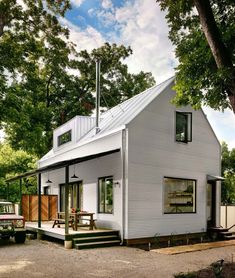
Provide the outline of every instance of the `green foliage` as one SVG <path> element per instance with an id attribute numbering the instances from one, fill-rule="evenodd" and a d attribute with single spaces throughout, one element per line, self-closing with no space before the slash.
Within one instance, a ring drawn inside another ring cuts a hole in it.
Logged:
<path id="1" fill-rule="evenodd" d="M 175 88 L 177 92 L 174 102 L 178 105 L 185 105 L 189 104 L 198 109 L 202 105 L 207 105 L 217 110 L 231 107 L 226 92 L 226 84 L 230 84 L 234 71 L 226 67 L 218 69 L 211 51 L 201 27 L 199 17 L 195 9 L 193 1 L 185 0 L 176 1 L 172 0 L 162 1 L 164 0 L 157 0 L 160 4 L 161 8 L 166 11 L 166 18 L 170 29 L 169 36 L 171 40 L 176 47 L 176 56 L 179 60 L 179 64 L 176 69 L 176 84 Z M 233 65 L 235 62 L 235 57 L 234 53 L 235 47 L 235 5 L 233 0 L 217 0 L 210 1 L 213 12 L 222 40 L 225 45 L 228 52 L 228 56 L 231 57 Z"/>
<path id="2" fill-rule="evenodd" d="M 0 143 L 0 198 L 7 198 L 7 185 L 5 181 L 6 179 L 14 176 L 31 170 L 36 168 L 37 157 L 31 155 L 22 150 L 14 151 L 8 143 Z M 35 178 L 28 178 L 27 180 L 23 180 L 23 193 L 37 193 L 37 186 Z M 19 201 L 19 181 L 9 183 L 9 200 L 14 202 Z"/>
<path id="3" fill-rule="evenodd" d="M 68 0 L 53 1 L 49 0 L 41 1 L 22 0 L 23 6 L 16 0 L 3 0 L 0 4 L 0 111 L 0 127 L 4 128 L 9 142 L 16 149 L 23 149 L 30 153 L 40 156 L 46 153 L 52 145 L 52 130 L 76 115 L 90 115 L 95 105 L 94 93 L 95 89 L 95 61 L 98 57 L 101 61 L 101 75 L 102 106 L 111 107 L 149 87 L 155 83 L 151 73 L 130 74 L 123 60 L 131 55 L 132 51 L 129 47 L 106 44 L 90 53 L 86 51 L 76 52 L 74 43 L 69 42 L 69 31 L 60 24 L 58 18 L 64 15 L 66 11 L 70 6 Z"/>
<path id="4" fill-rule="evenodd" d="M 222 182 L 221 195 L 221 199 L 222 203 L 226 203 L 228 204 L 235 203 L 235 149 L 229 150 L 227 144 L 224 142 L 222 142 L 222 172 L 225 179 L 225 180 L 226 181 Z"/>

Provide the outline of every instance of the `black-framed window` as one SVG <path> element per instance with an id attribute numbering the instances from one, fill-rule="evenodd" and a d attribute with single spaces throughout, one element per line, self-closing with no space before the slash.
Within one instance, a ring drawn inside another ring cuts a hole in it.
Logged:
<path id="1" fill-rule="evenodd" d="M 72 137 L 72 131 L 70 130 L 58 136 L 58 146 L 60 146 L 66 143 L 71 141 Z"/>
<path id="2" fill-rule="evenodd" d="M 164 180 L 164 213 L 167 214 L 171 214 L 178 213 L 176 214 L 185 213 L 195 213 L 196 211 L 196 180 L 188 179 L 173 178 L 165 177 Z"/>
<path id="3" fill-rule="evenodd" d="M 113 177 L 103 177 L 98 179 L 98 212 L 101 213 L 113 213 Z"/>
<path id="4" fill-rule="evenodd" d="M 192 140 L 192 113 L 188 112 L 176 112 L 176 133 L 175 137 L 177 142 L 185 142 L 183 143 L 191 142 Z"/>
<path id="5" fill-rule="evenodd" d="M 46 186 L 44 187 L 43 188 L 43 194 L 45 195 L 49 195 L 50 193 L 50 186 Z"/>

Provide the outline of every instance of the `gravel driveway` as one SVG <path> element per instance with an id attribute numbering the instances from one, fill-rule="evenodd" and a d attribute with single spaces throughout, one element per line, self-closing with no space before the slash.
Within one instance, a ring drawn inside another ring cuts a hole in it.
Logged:
<path id="1" fill-rule="evenodd" d="M 232 254 L 235 254 L 235 246 L 225 247 L 190 253 L 175 255 L 165 255 L 141 250 L 134 248 L 118 247 L 83 250 L 67 250 L 60 244 L 47 241 L 27 240 L 25 244 L 16 245 L 13 241 L 4 242 L 0 241 L 0 277 L 3 278 L 45 277 L 71 278 L 76 277 L 82 278 L 85 277 L 134 277 L 152 277 L 156 278 L 169 277 L 173 277 L 173 273 L 185 272 L 202 268 L 222 258 L 231 261 Z"/>

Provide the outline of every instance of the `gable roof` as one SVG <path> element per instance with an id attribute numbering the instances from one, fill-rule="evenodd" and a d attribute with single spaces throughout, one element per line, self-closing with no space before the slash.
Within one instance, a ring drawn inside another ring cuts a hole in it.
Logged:
<path id="1" fill-rule="evenodd" d="M 100 132 L 97 134 L 95 134 L 95 127 L 85 135 L 82 139 L 83 140 L 88 138 L 97 136 L 108 131 L 115 130 L 121 126 L 124 126 L 131 122 L 136 116 L 146 108 L 146 106 L 150 104 L 159 94 L 163 92 L 165 88 L 169 86 L 174 80 L 174 76 L 165 81 L 146 90 L 121 103 L 101 114 L 100 119 L 101 119 L 99 124 Z"/>
<path id="2" fill-rule="evenodd" d="M 140 113 L 158 96 L 170 85 L 173 84 L 175 78 L 171 77 L 165 81 L 148 89 L 143 92 L 136 95 L 101 114 L 99 126 L 100 130 L 97 134 L 95 126 L 89 131 L 81 138 L 76 143 L 65 146 L 60 150 L 56 150 L 56 152 L 52 149 L 44 156 L 39 160 L 39 164 L 42 161 L 71 150 L 82 146 L 101 137 L 106 134 L 111 134 L 117 132 L 117 130 L 124 129 L 127 124 L 129 123 Z"/>

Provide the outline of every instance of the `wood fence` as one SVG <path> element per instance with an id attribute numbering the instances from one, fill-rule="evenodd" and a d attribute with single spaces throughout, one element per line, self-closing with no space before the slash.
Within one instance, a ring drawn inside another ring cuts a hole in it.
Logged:
<path id="1" fill-rule="evenodd" d="M 235 223 L 235 205 L 222 205 L 221 208 L 221 226 L 225 227 L 223 228 L 228 228 L 234 225 Z M 235 228 L 234 226 L 231 230 L 231 231 L 235 232 Z"/>
<path id="2" fill-rule="evenodd" d="M 42 195 L 41 198 L 41 220 L 43 221 L 47 221 L 52 220 L 52 219 L 57 217 L 57 213 L 58 197 L 57 195 Z M 22 195 L 22 214 L 24 217 L 26 222 L 27 221 L 37 221 L 38 219 L 38 195 Z"/>

